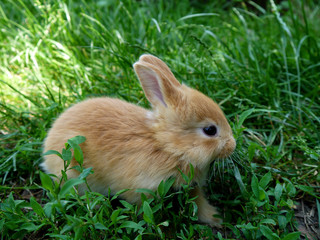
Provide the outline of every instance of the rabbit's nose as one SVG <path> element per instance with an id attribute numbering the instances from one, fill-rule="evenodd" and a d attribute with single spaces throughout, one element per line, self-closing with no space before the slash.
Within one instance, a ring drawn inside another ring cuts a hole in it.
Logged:
<path id="1" fill-rule="evenodd" d="M 232 137 L 230 137 L 225 143 L 220 153 L 219 152 L 218 158 L 226 158 L 230 156 L 233 152 L 234 151 L 236 146 L 236 142 L 234 138 Z"/>
<path id="2" fill-rule="evenodd" d="M 226 156 L 228 156 L 232 154 L 236 147 L 236 142 L 233 136 L 231 136 L 227 141 L 224 148 L 225 152 L 224 150 Z"/>
<path id="3" fill-rule="evenodd" d="M 227 144 L 228 144 L 231 146 L 229 147 L 230 149 L 231 154 L 235 149 L 236 147 L 236 142 L 233 136 L 228 140 Z"/>

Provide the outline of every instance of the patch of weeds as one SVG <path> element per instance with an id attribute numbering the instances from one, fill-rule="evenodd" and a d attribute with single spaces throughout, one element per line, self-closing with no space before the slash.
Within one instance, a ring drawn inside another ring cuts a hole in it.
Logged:
<path id="1" fill-rule="evenodd" d="M 61 178 L 41 172 L 39 172 L 42 185 L 38 186 L 43 189 L 43 197 L 39 199 L 32 197 L 28 200 L 16 200 L 12 193 L 1 203 L 0 208 L 1 221 L 0 225 L 3 236 L 10 236 L 14 239 L 35 236 L 50 237 L 60 239 L 80 239 L 84 237 L 98 239 L 163 239 L 168 238 L 193 239 L 194 237 L 209 236 L 213 237 L 211 228 L 197 223 L 197 207 L 189 193 L 192 188 L 193 168 L 191 167 L 190 175 L 182 175 L 186 183 L 181 186 L 180 190 L 175 190 L 171 187 L 176 179 L 169 179 L 160 183 L 156 192 L 145 189 L 137 189 L 141 194 L 141 206 L 135 205 L 121 199 L 121 194 L 128 189 L 123 190 L 113 195 L 104 196 L 95 192 L 91 192 L 89 187 L 83 196 L 79 194 L 77 188 L 80 184 L 87 184 L 86 177 L 93 172 L 91 168 L 83 168 L 83 154 L 79 144 L 85 141 L 84 137 L 78 136 L 68 140 L 61 152 L 51 150 L 44 154 L 57 154 L 64 162 L 64 169 Z M 68 179 L 66 172 L 69 168 L 72 157 L 80 164 L 74 167 L 80 173 L 77 178 Z"/>

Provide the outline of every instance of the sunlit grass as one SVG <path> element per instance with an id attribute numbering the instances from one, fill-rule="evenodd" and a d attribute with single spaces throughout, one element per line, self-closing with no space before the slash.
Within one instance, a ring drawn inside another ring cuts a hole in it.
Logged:
<path id="1" fill-rule="evenodd" d="M 273 239 L 266 228 L 256 229 L 263 225 L 282 238 L 290 232 L 298 231 L 293 209 L 297 199 L 303 199 L 314 206 L 319 198 L 320 118 L 320 44 L 319 40 L 320 24 L 320 9 L 316 1 L 283 1 L 277 5 L 271 0 L 266 10 L 251 1 L 235 3 L 220 1 L 201 3 L 194 1 L 71 1 L 49 1 L 9 0 L 0 2 L 0 186 L 1 202 L 13 198 L 22 199 L 21 188 L 32 192 L 40 184 L 39 169 L 42 141 L 55 118 L 65 109 L 75 103 L 87 98 L 97 96 L 113 96 L 148 108 L 148 104 L 131 66 L 144 52 L 158 56 L 166 62 L 180 81 L 201 91 L 219 103 L 229 119 L 237 139 L 237 153 L 229 159 L 218 161 L 212 165 L 207 189 L 208 197 L 219 206 L 225 219 L 226 226 L 221 233 L 226 238 L 261 239 L 265 237 Z M 201 236 L 204 227 L 196 226 L 194 232 L 194 238 Z M 0 226 L 8 220 L 1 207 L 0 216 Z M 185 228 L 196 225 L 190 219 Z M 44 193 L 43 202 L 51 202 Z M 10 234 L 14 229 L 5 229 L 5 234 Z M 190 234 L 190 228 L 179 234 Z M 8 197 L 11 190 L 15 193 L 12 197 Z M 42 234 L 48 233 L 42 228 Z"/>

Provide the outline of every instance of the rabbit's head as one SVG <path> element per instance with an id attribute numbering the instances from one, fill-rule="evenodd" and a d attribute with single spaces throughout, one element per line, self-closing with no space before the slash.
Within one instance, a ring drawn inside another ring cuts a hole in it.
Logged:
<path id="1" fill-rule="evenodd" d="M 135 71 L 140 81 L 147 98 L 152 105 L 153 111 L 149 113 L 148 118 L 152 127 L 150 128 L 154 135 L 161 149 L 171 153 L 171 154 L 188 163 L 192 163 L 196 167 L 202 169 L 207 167 L 214 159 L 227 157 L 234 151 L 236 144 L 229 124 L 218 104 L 197 90 L 188 87 L 178 82 L 166 64 L 159 59 L 151 55 L 142 55 L 139 60 L 134 65 Z"/>

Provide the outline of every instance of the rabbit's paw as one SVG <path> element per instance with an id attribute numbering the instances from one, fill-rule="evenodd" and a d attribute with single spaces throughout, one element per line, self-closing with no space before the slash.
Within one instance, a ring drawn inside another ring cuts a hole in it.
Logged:
<path id="1" fill-rule="evenodd" d="M 198 218 L 200 222 L 206 223 L 213 227 L 221 228 L 222 219 L 216 217 L 213 215 L 218 215 L 218 212 L 215 207 L 212 206 L 208 204 L 205 208 L 203 207 L 198 209 Z"/>

